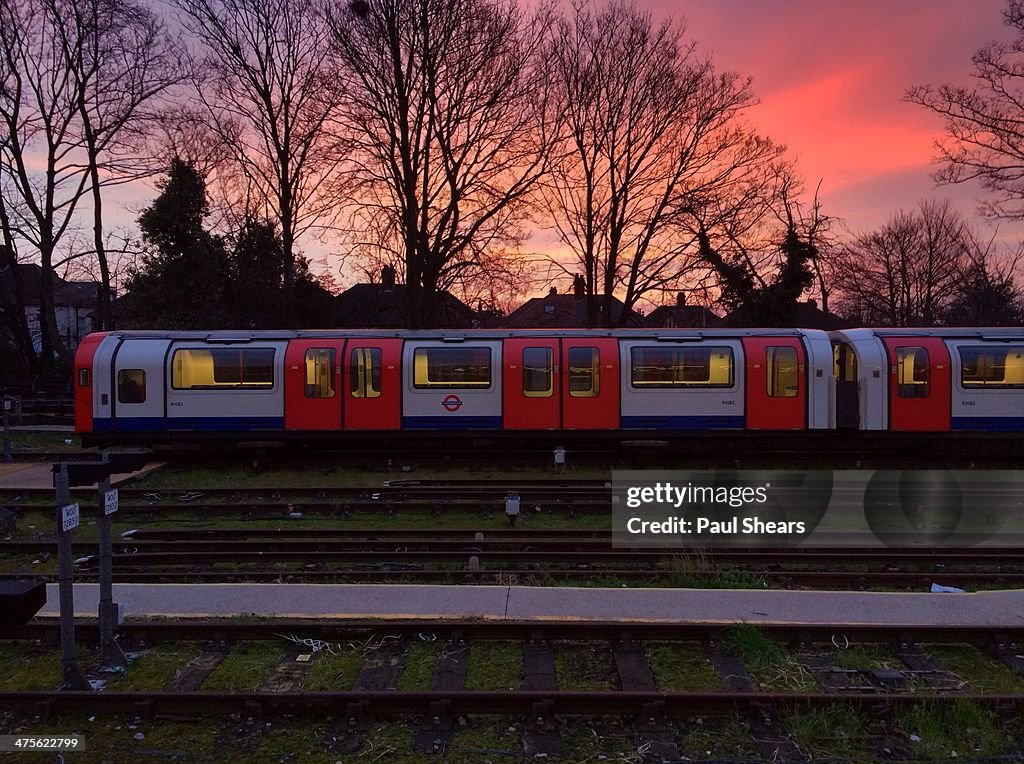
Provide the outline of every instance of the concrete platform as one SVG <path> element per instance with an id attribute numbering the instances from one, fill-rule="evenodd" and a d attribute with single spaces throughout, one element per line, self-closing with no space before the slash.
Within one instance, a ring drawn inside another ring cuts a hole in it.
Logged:
<path id="1" fill-rule="evenodd" d="M 28 489 L 53 488 L 52 463 L 34 463 L 20 463 L 0 465 L 0 491 L 14 491 Z M 148 464 L 141 470 L 130 473 L 119 473 L 111 476 L 111 485 L 116 486 L 131 478 L 142 476 L 164 466 L 165 462 L 154 462 Z M 90 490 L 89 486 L 80 486 L 71 490 Z M 91 488 L 95 489 L 95 483 Z"/>
<path id="2" fill-rule="evenodd" d="M 114 599 L 124 606 L 126 616 L 156 616 L 192 618 L 246 615 L 329 618 L 433 619 L 474 617 L 486 620 L 545 620 L 677 622 L 698 623 L 746 622 L 757 624 L 821 625 L 841 622 L 862 625 L 940 625 L 978 627 L 1024 627 L 1024 590 L 992 591 L 960 594 L 654 589 L 624 589 L 463 586 L 269 584 L 165 584 L 114 584 Z M 84 616 L 95 616 L 98 599 L 97 584 L 78 584 L 75 588 L 75 611 Z M 49 584 L 42 617 L 58 614 L 57 584 Z"/>

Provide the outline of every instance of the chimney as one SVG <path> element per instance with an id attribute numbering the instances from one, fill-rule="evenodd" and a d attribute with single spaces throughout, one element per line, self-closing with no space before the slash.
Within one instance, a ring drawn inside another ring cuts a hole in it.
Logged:
<path id="1" fill-rule="evenodd" d="M 548 297 L 554 296 L 557 295 L 557 287 L 553 286 L 552 285 L 549 289 Z"/>
<path id="2" fill-rule="evenodd" d="M 573 287 L 574 296 L 578 299 L 585 297 L 586 289 L 586 283 L 582 275 L 578 274 L 574 276 Z"/>
<path id="3" fill-rule="evenodd" d="M 676 307 L 686 307 L 686 296 L 685 292 L 678 292 L 676 296 Z"/>
<path id="4" fill-rule="evenodd" d="M 396 280 L 396 271 L 394 267 L 390 265 L 385 265 L 381 270 L 381 284 L 386 291 L 394 288 Z"/>

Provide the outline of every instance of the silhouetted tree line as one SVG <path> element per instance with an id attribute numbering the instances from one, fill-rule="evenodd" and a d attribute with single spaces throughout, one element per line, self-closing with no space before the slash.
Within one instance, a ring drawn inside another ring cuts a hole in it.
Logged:
<path id="1" fill-rule="evenodd" d="M 0 270 L 12 285 L 0 291 L 0 336 L 36 374 L 46 364 L 71 359 L 56 325 L 53 288 L 57 274 L 87 275 L 100 283 L 94 326 L 216 327 L 325 325 L 331 312 L 302 252 L 315 242 L 329 242 L 351 273 L 393 267 L 405 288 L 410 328 L 435 324 L 443 290 L 499 305 L 547 280 L 580 275 L 590 325 L 608 325 L 630 313 L 611 309 L 618 298 L 628 309 L 676 292 L 700 292 L 764 325 L 792 322 L 794 305 L 809 295 L 859 321 L 874 323 L 1020 322 L 1014 255 L 980 239 L 954 210 L 929 201 L 912 213 L 899 212 L 881 229 L 843 242 L 833 219 L 806 195 L 784 147 L 758 132 L 745 117 L 755 98 L 750 78 L 718 69 L 675 19 L 656 24 L 627 0 L 578 1 L 566 10 L 505 0 L 172 0 L 173 24 L 138 0 L 0 0 Z M 991 43 L 975 57 L 977 89 L 916 87 L 906 97 L 947 119 L 939 183 L 978 178 L 994 194 L 986 213 L 1024 219 L 1024 187 L 1019 179 L 1022 45 Z M 112 225 L 106 200 L 112 186 L 160 176 L 160 195 L 138 220 L 141 237 Z M 40 262 L 42 354 L 31 345 L 14 265 Z M 533 255 L 523 245 L 534 229 L 556 237 L 560 256 Z M 1024 39 L 1024 0 L 1009 0 L 1005 20 Z M 110 287 L 120 283 L 124 295 L 113 308 Z"/>

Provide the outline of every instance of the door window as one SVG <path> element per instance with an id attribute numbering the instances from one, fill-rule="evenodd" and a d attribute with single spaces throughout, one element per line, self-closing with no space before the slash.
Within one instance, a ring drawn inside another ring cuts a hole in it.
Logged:
<path id="1" fill-rule="evenodd" d="M 600 356 L 599 349 L 595 347 L 573 347 L 568 350 L 569 372 L 569 393 L 571 397 L 595 397 L 599 395 L 600 379 Z"/>
<path id="2" fill-rule="evenodd" d="M 522 364 L 523 369 L 523 393 L 525 397 L 532 397 L 537 398 L 553 396 L 553 352 L 551 348 L 534 348 L 524 348 Z"/>
<path id="3" fill-rule="evenodd" d="M 926 398 L 929 394 L 930 364 L 927 350 L 922 347 L 898 347 L 896 351 L 897 359 L 897 388 L 898 396 L 904 398 Z"/>
<path id="4" fill-rule="evenodd" d="M 359 398 L 376 398 L 381 396 L 381 376 L 382 352 L 380 348 L 357 348 L 352 351 L 350 362 L 351 383 L 350 388 L 352 397 Z"/>
<path id="5" fill-rule="evenodd" d="M 145 371 L 140 369 L 123 369 L 118 371 L 117 387 L 118 402 L 124 404 L 140 404 L 146 401 L 146 378 Z"/>
<path id="6" fill-rule="evenodd" d="M 798 358 L 796 349 L 788 346 L 774 346 L 766 348 L 767 387 L 767 396 L 780 398 L 797 397 L 799 389 L 799 379 Z"/>
<path id="7" fill-rule="evenodd" d="M 335 372 L 336 350 L 332 348 L 311 348 L 306 350 L 305 359 L 305 398 L 316 399 L 333 398 L 335 394 Z"/>

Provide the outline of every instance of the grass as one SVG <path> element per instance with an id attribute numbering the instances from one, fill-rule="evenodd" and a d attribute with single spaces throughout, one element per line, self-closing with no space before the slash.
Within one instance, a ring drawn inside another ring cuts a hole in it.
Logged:
<path id="1" fill-rule="evenodd" d="M 341 758 L 331 750 L 334 740 L 329 723 L 320 720 L 312 721 L 290 719 L 281 721 L 273 720 L 269 727 L 262 725 L 254 730 L 253 735 L 235 748 L 223 759 L 235 762 L 251 762 L 255 764 L 266 762 L 290 762 L 306 764 L 333 764 Z"/>
<path id="2" fill-rule="evenodd" d="M 555 650 L 555 671 L 557 688 L 562 691 L 604 691 L 618 689 L 617 675 L 612 656 L 606 645 L 601 644 L 561 642 L 557 644 Z"/>
<path id="3" fill-rule="evenodd" d="M 365 762 L 369 764 L 430 764 L 437 761 L 437 757 L 413 752 L 413 731 L 409 725 L 398 722 L 388 722 L 377 726 L 368 731 L 366 741 L 358 753 L 347 758 L 339 758 L 340 761 Z"/>
<path id="4" fill-rule="evenodd" d="M 701 717 L 683 722 L 679 727 L 684 731 L 679 740 L 680 753 L 698 761 L 706 759 L 717 760 L 744 759 L 756 760 L 757 751 L 747 723 L 736 716 L 728 717 Z"/>
<path id="5" fill-rule="evenodd" d="M 781 663 L 788 655 L 784 648 L 773 640 L 752 624 L 742 623 L 731 627 L 723 633 L 722 642 L 725 649 L 732 655 L 738 658 L 746 664 L 748 668 L 755 667 L 766 667 Z"/>
<path id="6" fill-rule="evenodd" d="M 363 654 L 359 650 L 343 648 L 333 653 L 321 652 L 315 655 L 309 671 L 301 683 L 301 689 L 309 691 L 342 691 L 351 689 L 355 682 L 364 664 Z"/>
<path id="7" fill-rule="evenodd" d="M 723 635 L 723 645 L 728 652 L 741 660 L 762 689 L 783 692 L 806 692 L 816 690 L 818 686 L 811 673 L 793 656 L 784 648 L 751 624 L 740 624 L 727 630 Z"/>
<path id="8" fill-rule="evenodd" d="M 227 656 L 204 681 L 200 688 L 204 691 L 249 691 L 258 689 L 286 652 L 285 646 L 278 642 L 244 642 L 237 644 Z"/>
<path id="9" fill-rule="evenodd" d="M 841 668 L 860 671 L 885 670 L 900 670 L 906 667 L 885 648 L 874 646 L 858 646 L 839 651 L 836 656 L 836 664 Z"/>
<path id="10" fill-rule="evenodd" d="M 72 432 L 31 431 L 19 430 L 12 430 L 11 435 L 12 449 L 15 455 L 31 456 L 34 452 L 87 453 L 95 453 L 97 449 L 82 449 L 80 438 Z M 71 439 L 70 444 L 64 442 Z"/>
<path id="11" fill-rule="evenodd" d="M 782 725 L 797 743 L 804 754 L 810 754 L 814 757 L 828 756 L 833 757 L 840 756 L 849 757 L 858 762 L 873 758 L 872 745 L 873 739 L 869 733 L 870 722 L 864 712 L 846 703 L 839 701 L 821 708 L 784 711 L 781 715 Z"/>
<path id="12" fill-rule="evenodd" d="M 515 642 L 493 641 L 477 641 L 471 646 L 466 681 L 466 690 L 510 690 L 520 687 L 524 669 L 524 661 L 521 644 Z"/>
<path id="13" fill-rule="evenodd" d="M 417 641 L 409 645 L 405 666 L 399 679 L 398 689 L 402 691 L 425 691 L 431 689 L 433 675 L 441 656 L 443 644 L 439 642 L 431 642 Z"/>
<path id="14" fill-rule="evenodd" d="M 467 719 L 467 726 L 456 731 L 451 740 L 444 760 L 445 764 L 479 764 L 484 761 L 499 762 L 519 762 L 522 758 L 522 732 L 518 720 L 500 717 L 470 715 Z"/>
<path id="15" fill-rule="evenodd" d="M 145 651 L 130 661 L 127 672 L 110 681 L 109 689 L 120 691 L 156 691 L 161 689 L 173 680 L 177 672 L 182 669 L 201 654 L 203 648 L 198 643 L 183 642 L 175 643 L 159 644 Z"/>
<path id="16" fill-rule="evenodd" d="M 59 648 L 46 649 L 30 643 L 14 642 L 0 642 L 0 690 L 53 690 L 59 688 L 63 679 Z"/>
<path id="17" fill-rule="evenodd" d="M 659 691 L 694 691 L 719 688 L 719 681 L 704 651 L 698 646 L 674 643 L 646 643 L 645 651 Z"/>
<path id="18" fill-rule="evenodd" d="M 561 731 L 562 753 L 561 761 L 578 763 L 587 762 L 608 762 L 612 764 L 635 764 L 642 760 L 636 746 L 633 731 L 621 719 L 598 717 L 580 718 L 576 717 L 563 722 Z"/>
<path id="19" fill-rule="evenodd" d="M 663 584 L 675 588 L 718 589 L 758 589 L 767 588 L 767 584 L 763 578 L 752 573 L 734 568 L 722 568 L 717 565 L 711 551 L 703 548 L 693 548 L 674 552 L 670 558 L 659 566 L 666 574 Z"/>
<path id="20" fill-rule="evenodd" d="M 978 692 L 1014 694 L 1024 693 L 1024 680 L 996 659 L 969 645 L 934 645 L 928 647 L 928 653 L 952 672 L 969 683 L 969 689 Z"/>
<path id="21" fill-rule="evenodd" d="M 894 719 L 894 725 L 901 737 L 908 741 L 911 735 L 919 736 L 920 742 L 907 742 L 916 757 L 929 759 L 950 758 L 955 750 L 957 757 L 995 755 L 1009 750 L 1013 743 L 1013 734 L 1005 728 L 996 714 L 975 703 L 959 698 L 951 703 L 920 703 Z"/>

